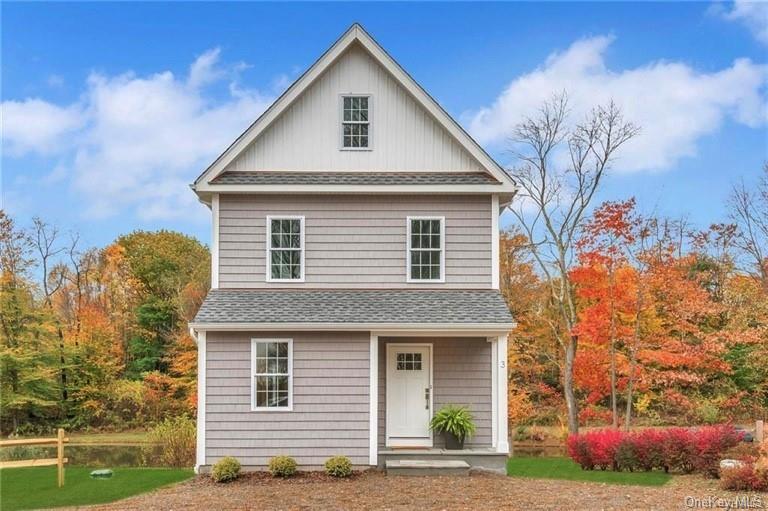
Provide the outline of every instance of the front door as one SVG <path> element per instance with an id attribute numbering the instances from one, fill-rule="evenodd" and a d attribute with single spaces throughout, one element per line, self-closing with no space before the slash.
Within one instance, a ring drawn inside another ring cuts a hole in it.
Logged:
<path id="1" fill-rule="evenodd" d="M 428 426 L 432 416 L 431 361 L 431 345 L 421 344 L 401 344 L 387 343 L 386 411 L 386 446 L 391 447 L 432 447 L 432 436 Z"/>

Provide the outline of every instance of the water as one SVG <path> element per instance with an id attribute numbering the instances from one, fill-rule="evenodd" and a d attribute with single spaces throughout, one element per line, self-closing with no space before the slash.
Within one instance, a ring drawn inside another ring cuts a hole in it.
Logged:
<path id="1" fill-rule="evenodd" d="M 64 454 L 68 461 L 68 466 L 81 466 L 97 468 L 132 467 L 150 466 L 155 467 L 163 466 L 158 462 L 156 450 L 153 446 L 145 444 L 128 445 L 65 445 Z M 17 446 L 0 448 L 0 460 L 13 460 L 43 458 L 56 458 L 56 446 Z"/>

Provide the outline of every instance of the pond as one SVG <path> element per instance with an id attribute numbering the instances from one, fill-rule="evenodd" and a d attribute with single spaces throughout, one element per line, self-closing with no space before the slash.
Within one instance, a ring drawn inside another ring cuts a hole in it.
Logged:
<path id="1" fill-rule="evenodd" d="M 65 456 L 68 460 L 68 466 L 84 466 L 96 468 L 105 467 L 138 467 L 145 466 L 158 467 L 163 465 L 159 462 L 158 450 L 156 446 L 145 444 L 130 444 L 92 445 L 66 445 L 64 450 Z M 0 448 L 0 461 L 42 458 L 56 458 L 56 446 L 17 446 Z"/>

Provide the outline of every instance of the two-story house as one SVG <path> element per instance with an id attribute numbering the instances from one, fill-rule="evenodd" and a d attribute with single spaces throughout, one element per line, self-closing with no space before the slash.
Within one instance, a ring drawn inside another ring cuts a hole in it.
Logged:
<path id="1" fill-rule="evenodd" d="M 191 186 L 212 212 L 212 288 L 190 327 L 199 349 L 197 468 L 205 471 L 222 456 L 233 455 L 248 469 L 263 469 L 273 455 L 292 455 L 302 467 L 320 467 L 331 455 L 346 455 L 358 466 L 382 466 L 386 460 L 413 458 L 428 460 L 450 455 L 479 467 L 502 469 L 509 449 L 507 427 L 507 336 L 514 322 L 499 291 L 499 215 L 517 190 L 507 173 L 356 23 L 275 101 Z M 477 431 L 460 452 L 445 452 L 441 437 L 432 433 L 428 425 L 433 413 L 445 404 L 466 405 L 475 417 Z"/>

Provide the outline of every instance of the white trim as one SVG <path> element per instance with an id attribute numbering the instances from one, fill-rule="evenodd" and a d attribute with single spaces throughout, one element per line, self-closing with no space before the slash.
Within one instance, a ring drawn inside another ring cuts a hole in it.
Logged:
<path id="1" fill-rule="evenodd" d="M 497 194 L 493 194 L 491 198 L 492 239 L 491 261 L 492 275 L 492 280 L 491 285 L 493 289 L 500 289 L 500 243 L 499 220 L 500 213 L 499 210 L 499 197 Z"/>
<path id="2" fill-rule="evenodd" d="M 200 192 L 199 184 L 215 178 L 285 110 L 353 43 L 358 42 L 392 75 L 396 82 L 405 88 L 414 98 L 423 107 L 495 178 L 516 188 L 511 178 L 453 118 L 390 56 L 386 52 L 359 24 L 355 23 L 301 76 L 195 180 L 193 187 Z"/>
<path id="3" fill-rule="evenodd" d="M 339 94 L 339 144 L 338 146 L 340 151 L 373 151 L 373 134 L 372 130 L 373 126 L 373 95 L 370 93 L 359 93 L 348 92 Z M 344 121 L 343 114 L 343 101 L 345 97 L 355 97 L 360 98 L 365 96 L 368 100 L 368 121 Z M 345 122 L 355 124 L 367 124 L 368 128 L 368 145 L 365 147 L 344 147 L 343 142 L 344 133 L 343 132 L 343 126 Z"/>
<path id="4" fill-rule="evenodd" d="M 434 383 L 433 379 L 434 357 L 433 343 L 387 342 L 386 347 L 385 371 L 387 376 L 386 381 L 388 385 L 391 380 L 390 375 L 391 370 L 390 361 L 390 353 L 394 348 L 401 347 L 427 347 L 429 354 L 429 385 L 430 393 L 429 412 L 430 418 L 434 412 Z M 389 423 L 391 407 L 388 400 L 386 406 L 385 422 L 386 426 L 385 447 L 392 447 L 390 440 L 390 434 L 391 428 Z M 433 432 L 430 428 L 429 433 L 429 443 L 419 442 L 412 443 L 399 441 L 397 446 L 429 447 L 431 448 L 434 444 Z M 390 392 L 386 392 L 386 396 L 390 396 Z"/>
<path id="5" fill-rule="evenodd" d="M 426 284 L 435 283 L 445 283 L 445 237 L 446 225 L 444 216 L 407 216 L 406 237 L 406 283 L 413 283 Z M 413 220 L 440 220 L 440 279 L 415 279 L 411 277 L 411 228 Z"/>
<path id="6" fill-rule="evenodd" d="M 385 193 L 424 194 L 480 194 L 497 193 L 506 194 L 510 197 L 516 193 L 516 188 L 510 184 L 478 184 L 456 185 L 350 185 L 336 184 L 332 185 L 322 184 L 289 185 L 279 184 L 264 185 L 224 184 L 212 184 L 202 183 L 194 187 L 196 192 L 201 193 L 207 192 L 216 193 L 234 193 L 255 192 L 268 194 L 275 193 L 314 193 L 321 194 L 325 193 L 334 194 Z"/>
<path id="7" fill-rule="evenodd" d="M 369 368 L 369 463 L 372 467 L 377 465 L 378 444 L 378 347 L 379 349 L 378 336 L 371 332 L 370 337 Z"/>
<path id="8" fill-rule="evenodd" d="M 499 453 L 508 454 L 510 449 L 508 439 L 508 383 L 507 360 L 507 342 L 508 334 L 498 336 L 497 347 L 497 366 L 498 370 L 497 379 L 497 395 L 498 401 L 497 410 L 497 443 L 496 448 Z"/>
<path id="9" fill-rule="evenodd" d="M 491 430 L 492 448 L 497 449 L 497 433 L 498 427 L 497 423 L 498 411 L 498 352 L 497 348 L 498 336 L 487 337 L 487 340 L 491 345 L 491 350 L 492 358 L 491 365 L 492 381 L 491 412 Z"/>
<path id="10" fill-rule="evenodd" d="M 250 383 L 250 395 L 251 411 L 256 412 L 289 412 L 293 410 L 293 339 L 289 338 L 251 338 L 251 354 L 250 375 L 249 379 Z M 265 342 L 288 342 L 288 407 L 260 407 L 256 406 L 255 393 L 255 383 L 254 379 L 256 375 L 255 358 L 256 360 L 256 344 Z"/>
<path id="11" fill-rule="evenodd" d="M 438 323 L 404 323 L 400 324 L 382 323 L 278 323 L 271 322 L 259 323 L 245 323 L 190 323 L 189 327 L 199 331 L 213 330 L 220 331 L 241 331 L 245 330 L 282 331 L 298 330 L 305 331 L 362 331 L 377 330 L 379 335 L 387 335 L 381 332 L 391 332 L 401 336 L 404 331 L 415 335 L 437 335 L 476 336 L 480 334 L 491 335 L 499 335 L 515 328 L 517 323 L 480 323 L 474 324 Z"/>
<path id="12" fill-rule="evenodd" d="M 206 393 L 206 352 L 207 344 L 205 331 L 201 331 L 196 334 L 198 352 L 197 383 L 197 418 L 196 457 L 195 472 L 199 473 L 200 467 L 206 464 Z"/>
<path id="13" fill-rule="evenodd" d="M 218 193 L 212 195 L 211 201 L 212 221 L 211 248 L 211 288 L 216 290 L 219 286 L 219 255 L 220 207 L 220 197 Z"/>
<path id="14" fill-rule="evenodd" d="M 303 283 L 305 280 L 305 217 L 300 215 L 266 215 L 266 232 L 265 245 L 266 249 L 265 272 L 266 282 L 277 283 Z M 300 220 L 300 279 L 277 279 L 271 277 L 271 250 L 274 250 L 271 246 L 272 236 L 271 226 L 272 220 Z"/>

